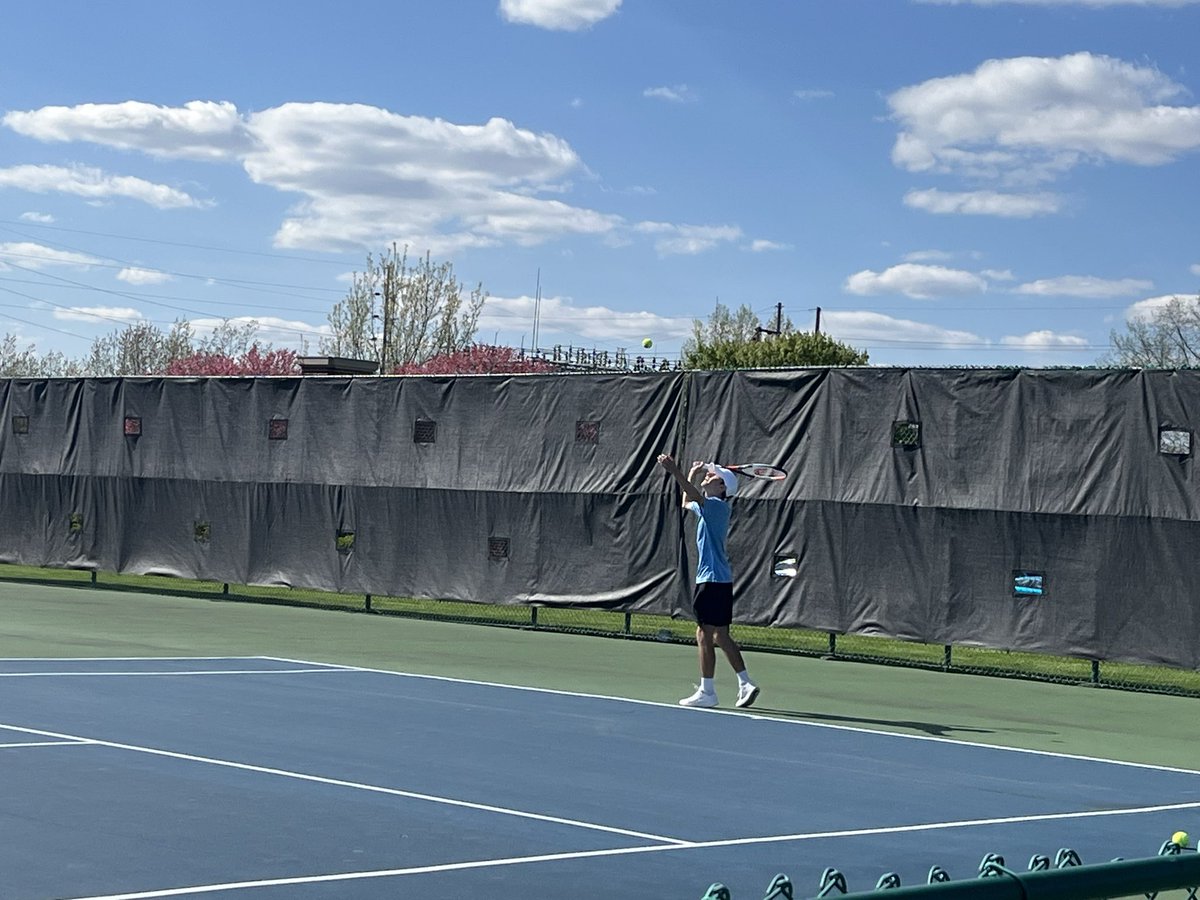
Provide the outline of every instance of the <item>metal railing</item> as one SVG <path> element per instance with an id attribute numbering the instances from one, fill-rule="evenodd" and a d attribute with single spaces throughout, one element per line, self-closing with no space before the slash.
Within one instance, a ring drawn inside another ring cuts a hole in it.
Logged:
<path id="1" fill-rule="evenodd" d="M 1028 870 L 1021 872 L 1008 868 L 1001 856 L 990 852 L 981 861 L 977 878 L 952 881 L 945 870 L 936 865 L 930 869 L 926 885 L 902 887 L 899 875 L 893 872 L 885 873 L 878 880 L 873 891 L 887 891 L 887 900 L 1089 900 L 1143 895 L 1153 900 L 1160 891 L 1186 889 L 1188 900 L 1197 900 L 1197 887 L 1200 883 L 1200 855 L 1169 839 L 1161 846 L 1158 856 L 1133 860 L 1116 860 L 1103 864 L 1083 865 L 1077 853 L 1067 848 L 1059 850 L 1053 862 L 1046 856 L 1036 855 L 1030 860 Z M 849 892 L 845 876 L 838 869 L 826 868 L 821 877 L 815 898 L 825 898 Z M 787 875 L 779 874 L 770 881 L 762 900 L 795 900 L 795 886 Z M 734 900 L 728 888 L 719 882 L 711 885 L 700 900 Z"/>

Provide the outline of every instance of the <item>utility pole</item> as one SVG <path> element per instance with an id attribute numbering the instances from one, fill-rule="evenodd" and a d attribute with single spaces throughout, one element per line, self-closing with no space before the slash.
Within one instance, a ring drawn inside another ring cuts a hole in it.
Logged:
<path id="1" fill-rule="evenodd" d="M 531 350 L 533 355 L 537 356 L 539 337 L 541 296 L 540 281 L 540 266 L 537 271 L 535 292 Z"/>
<path id="2" fill-rule="evenodd" d="M 383 324 L 382 347 L 380 367 L 380 374 L 386 374 L 386 369 L 388 362 L 389 339 L 392 327 L 388 298 L 386 294 L 382 297 L 383 309 Z"/>
<path id="3" fill-rule="evenodd" d="M 816 311 L 816 317 L 814 333 L 819 335 L 821 332 L 820 326 L 821 308 L 817 306 Z"/>
<path id="4" fill-rule="evenodd" d="M 380 352 L 378 338 L 376 334 L 376 322 L 381 320 L 381 316 L 377 313 L 375 304 L 377 298 L 381 298 L 382 294 L 378 291 L 372 291 L 370 324 L 372 345 L 377 361 L 379 374 L 383 374 L 383 358 Z"/>
<path id="5" fill-rule="evenodd" d="M 376 351 L 379 368 L 379 374 L 384 374 L 384 367 L 388 358 L 388 299 L 377 290 L 371 290 L 371 341 Z M 379 345 L 374 326 L 377 322 L 383 322 L 383 349 L 379 350 Z M 378 299 L 383 305 L 383 316 L 373 310 Z"/>
<path id="6" fill-rule="evenodd" d="M 781 302 L 776 304 L 776 311 L 775 328 L 771 329 L 760 326 L 756 326 L 754 340 L 759 342 L 762 334 L 780 335 L 782 328 L 782 312 L 783 306 Z"/>

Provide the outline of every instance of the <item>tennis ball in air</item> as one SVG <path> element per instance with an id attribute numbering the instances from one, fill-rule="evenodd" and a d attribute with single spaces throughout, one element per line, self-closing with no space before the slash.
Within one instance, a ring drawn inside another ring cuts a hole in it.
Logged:
<path id="1" fill-rule="evenodd" d="M 1173 834 L 1171 839 L 1173 843 L 1181 847 L 1186 847 L 1188 843 L 1188 833 L 1183 831 L 1178 831 Z"/>
<path id="2" fill-rule="evenodd" d="M 652 339 L 646 337 L 642 343 L 643 347 L 648 349 L 652 347 L 653 343 Z"/>

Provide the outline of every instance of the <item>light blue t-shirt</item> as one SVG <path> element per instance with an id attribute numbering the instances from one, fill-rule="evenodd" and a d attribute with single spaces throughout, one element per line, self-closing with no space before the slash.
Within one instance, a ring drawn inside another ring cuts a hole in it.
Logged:
<path id="1" fill-rule="evenodd" d="M 729 527 L 731 510 L 728 501 L 709 496 L 702 505 L 693 501 L 687 507 L 698 516 L 697 537 L 698 562 L 696 576 L 696 583 L 714 582 L 733 583 L 732 571 L 727 558 L 725 545 Z"/>

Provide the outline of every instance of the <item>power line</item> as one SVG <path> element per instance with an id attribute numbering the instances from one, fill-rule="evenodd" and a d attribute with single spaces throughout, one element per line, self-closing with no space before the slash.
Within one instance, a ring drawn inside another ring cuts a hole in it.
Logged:
<path id="1" fill-rule="evenodd" d="M 209 300 L 176 295 L 147 292 L 135 293 L 125 293 L 120 295 L 134 301 L 145 298 L 153 298 L 165 300 L 173 300 L 200 305 L 227 306 L 234 302 L 229 300 Z M 302 313 L 315 313 L 319 310 L 302 309 L 295 306 L 278 306 L 238 300 L 237 304 L 249 309 L 258 309 Z M 21 284 L 46 287 L 45 280 L 16 279 L 0 276 L 0 281 L 10 284 Z M 87 291 L 102 290 L 94 286 L 82 283 L 69 283 L 55 286 L 59 290 L 82 290 Z"/>
<path id="2" fill-rule="evenodd" d="M 1040 345 L 989 343 L 960 343 L 946 342 L 942 344 L 923 344 L 915 342 L 896 342 L 882 346 L 867 344 L 861 345 L 861 349 L 874 350 L 893 350 L 910 349 L 926 351 L 987 350 L 1010 352 L 1036 352 L 1049 353 L 1072 352 L 1095 352 L 1113 349 L 1111 344 L 1097 345 Z M 905 343 L 906 347 L 896 347 L 893 343 Z"/>
<path id="3" fill-rule="evenodd" d="M 34 322 L 8 314 L 0 313 L 0 318 L 18 322 L 43 330 L 50 331 L 76 338 L 87 340 L 84 336 L 79 334 L 50 326 Z"/>
<path id="4" fill-rule="evenodd" d="M 57 257 L 26 253 L 21 253 L 10 250 L 0 251 L 0 258 L 15 258 L 55 263 L 74 263 L 90 267 L 106 269 L 146 269 L 146 266 L 69 245 L 56 242 L 47 242 L 46 247 L 58 247 L 90 257 L 87 261 L 64 261 Z M 155 267 L 147 270 L 173 277 L 208 281 L 242 287 L 256 286 L 336 294 L 345 294 L 341 289 L 320 287 L 309 285 L 296 285 L 283 283 L 224 278 L 217 276 L 173 271 Z M 0 229 L 20 237 L 24 237 L 33 240 L 32 236 L 10 229 Z M 111 260 L 107 263 L 98 262 L 102 259 Z M 267 293 L 280 293 L 277 291 L 267 291 Z"/>
<path id="5" fill-rule="evenodd" d="M 896 345 L 939 351 L 959 349 L 1001 349 L 1020 352 L 1081 352 L 1110 349 L 1112 345 L 1027 345 L 980 341 L 958 341 L 954 340 L 865 338 L 876 343 L 868 345 L 866 349 L 896 349 Z M 147 303 L 193 316 L 203 317 L 210 314 L 191 307 L 159 302 L 151 298 L 179 301 L 190 304 L 210 306 L 228 305 L 234 301 L 203 300 L 166 294 L 134 293 L 97 286 L 10 262 L 11 267 L 74 289 L 94 291 L 136 303 Z M 656 316 L 653 323 L 638 321 L 641 314 L 614 312 L 605 316 L 587 315 L 581 317 L 563 312 L 558 314 L 539 315 L 539 320 L 562 323 L 577 323 L 583 318 L 590 322 L 603 321 L 628 321 L 630 326 L 653 327 L 672 322 L 695 322 L 700 318 L 694 315 Z M 1000 310 L 1005 312 L 1085 309 L 1089 310 L 1118 309 L 1122 306 L 1088 304 L 1067 306 L 1022 306 L 984 307 L 977 306 L 955 307 L 936 307 L 936 311 L 967 310 L 975 312 Z M 211 276 L 167 272 L 176 277 L 202 279 L 253 290 L 269 287 L 336 293 L 335 289 L 218 278 Z M 876 311 L 898 312 L 916 310 L 932 312 L 929 306 L 898 307 L 894 306 L 859 307 L 855 310 L 826 310 L 833 313 Z M 486 300 L 484 306 L 487 318 L 523 320 L 528 317 L 527 313 L 498 309 L 487 310 Z M 295 306 L 279 307 L 262 304 L 249 304 L 250 308 L 276 310 L 302 314 L 318 311 L 299 309 Z M 9 252 L 4 256 L 55 262 L 61 261 L 53 257 Z M 69 307 L 6 288 L 11 293 L 64 310 Z M 133 264 L 100 255 L 99 258 L 114 260 L 118 266 L 92 261 L 86 263 L 101 268 L 129 267 Z M 596 344 L 578 333 L 563 331 L 562 335 L 573 341 L 577 338 L 584 347 Z M 325 333 L 302 328 L 280 328 L 275 330 L 300 334 L 321 335 Z M 127 324 L 129 319 L 90 313 L 93 317 Z M 11 229 L 0 229 L 28 239 L 32 236 Z M 61 243 L 59 246 L 87 255 L 95 255 Z M 4 279 L 11 283 L 43 284 L 39 282 Z M 278 259 L 298 259 L 280 254 L 274 254 Z M 98 232 L 77 231 L 84 234 L 105 235 Z M 782 315 L 782 304 L 776 304 L 775 309 Z M 180 246 L 203 247 L 199 245 L 178 244 Z M 78 230 L 60 228 L 51 230 L 72 231 Z M 166 245 L 173 242 L 155 241 Z M 814 308 L 802 308 L 807 313 Z M 262 291 L 266 293 L 278 293 L 274 291 Z M 71 333 L 55 329 L 65 334 Z"/>
<path id="6" fill-rule="evenodd" d="M 71 285 L 126 299 L 144 302 L 156 306 L 172 309 L 193 315 L 205 315 L 195 310 L 151 300 L 126 292 L 114 290 L 86 284 L 55 274 L 43 272 L 14 263 L 10 262 L 6 264 L 17 269 Z"/>
<path id="7" fill-rule="evenodd" d="M 847 309 L 839 309 L 826 306 L 819 307 L 825 313 L 851 313 L 865 311 L 911 312 L 916 311 L 931 313 L 949 311 L 1006 311 L 1020 310 L 1041 311 L 1074 310 L 1104 310 L 1128 308 L 1131 304 L 1104 305 L 1088 304 L 1067 306 L 1059 304 L 1037 306 L 1012 304 L 1001 306 L 908 306 L 901 307 L 893 306 L 857 306 Z M 816 312 L 817 307 L 799 310 L 803 312 Z"/>
<path id="8" fill-rule="evenodd" d="M 0 220 L 0 224 L 39 228 L 52 231 L 57 231 L 140 242 L 234 254 L 287 260 L 297 262 L 344 266 L 346 262 L 339 260 L 321 259 L 260 251 L 241 250 L 233 248 L 156 239 L 105 232 L 83 230 L 30 222 L 17 222 L 10 220 Z"/>

